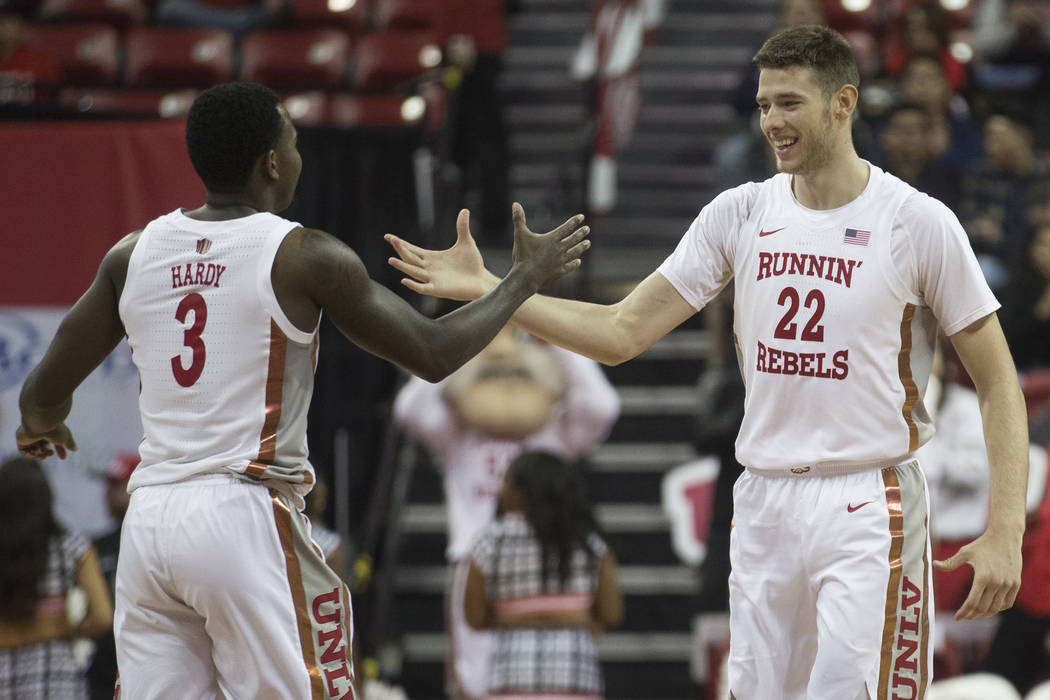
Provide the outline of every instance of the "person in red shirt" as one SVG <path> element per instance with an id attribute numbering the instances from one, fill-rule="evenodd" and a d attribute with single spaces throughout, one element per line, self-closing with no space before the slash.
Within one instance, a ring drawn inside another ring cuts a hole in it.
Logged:
<path id="1" fill-rule="evenodd" d="M 57 62 L 50 56 L 20 44 L 23 17 L 13 7 L 0 4 L 0 105 L 13 104 L 21 105 L 38 104 L 48 101 L 61 80 L 61 71 Z"/>

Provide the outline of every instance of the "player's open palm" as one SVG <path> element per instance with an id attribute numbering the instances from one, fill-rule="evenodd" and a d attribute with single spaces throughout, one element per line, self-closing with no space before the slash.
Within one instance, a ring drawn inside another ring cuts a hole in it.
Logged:
<path id="1" fill-rule="evenodd" d="M 388 258 L 389 265 L 409 276 L 401 281 L 407 287 L 420 294 L 462 301 L 470 301 L 483 295 L 491 285 L 487 283 L 492 276 L 484 267 L 484 261 L 469 231 L 469 210 L 461 209 L 457 219 L 457 241 L 451 248 L 437 251 L 423 248 L 410 243 L 390 233 L 383 238 L 392 246 L 399 257 Z"/>
<path id="2" fill-rule="evenodd" d="M 1013 606 L 1020 585 L 1021 565 L 1020 538 L 1001 536 L 986 532 L 975 540 L 964 546 L 954 555 L 947 560 L 934 562 L 936 567 L 943 570 L 953 570 L 964 564 L 970 564 L 974 571 L 973 583 L 968 596 L 954 617 L 960 620 L 992 616 Z"/>
<path id="3" fill-rule="evenodd" d="M 582 253 L 589 248 L 589 241 L 585 240 L 590 228 L 581 225 L 583 220 L 581 214 L 572 217 L 556 228 L 544 234 L 537 234 L 528 229 L 523 209 L 519 203 L 513 203 L 512 210 L 514 229 L 513 264 L 524 266 L 526 275 L 535 290 L 539 290 L 580 266 Z"/>

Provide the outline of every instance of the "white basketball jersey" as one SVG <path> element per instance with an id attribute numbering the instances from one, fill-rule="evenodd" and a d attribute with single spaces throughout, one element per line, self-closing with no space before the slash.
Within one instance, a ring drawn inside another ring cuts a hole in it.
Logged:
<path id="1" fill-rule="evenodd" d="M 140 403 L 144 435 L 140 448 L 141 462 L 129 482 L 129 491 L 139 486 L 176 482 L 202 474 L 231 472 L 253 478 L 290 483 L 300 495 L 308 491 L 314 477 L 307 463 L 306 418 L 312 391 L 318 340 L 317 332 L 298 331 L 281 310 L 271 285 L 271 268 L 277 251 L 286 234 L 301 225 L 264 212 L 229 221 L 207 222 L 190 219 L 177 210 L 148 223 L 131 255 L 119 309 L 141 380 Z"/>
<path id="2" fill-rule="evenodd" d="M 956 217 L 944 205 L 870 164 L 870 178 L 863 193 L 844 207 L 817 212 L 801 205 L 791 191 L 792 176 L 781 173 L 762 183 L 749 183 L 722 193 L 701 211 L 675 251 L 658 269 L 690 304 L 700 310 L 733 276 L 735 280 L 735 333 L 739 360 L 747 389 L 745 415 L 736 445 L 738 461 L 749 468 L 828 472 L 901 462 L 932 435 L 932 425 L 922 400 L 927 382 L 938 320 L 946 335 L 953 334 L 998 308 Z"/>

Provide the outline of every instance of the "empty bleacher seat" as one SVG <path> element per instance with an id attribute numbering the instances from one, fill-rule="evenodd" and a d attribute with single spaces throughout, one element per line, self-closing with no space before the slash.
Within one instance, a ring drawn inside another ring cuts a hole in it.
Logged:
<path id="1" fill-rule="evenodd" d="M 422 124 L 426 111 L 426 102 L 421 96 L 375 95 L 364 95 L 344 92 L 330 93 L 316 91 L 288 95 L 282 100 L 291 117 L 297 124 L 311 126 L 324 125 L 344 128 L 367 127 L 412 127 Z"/>
<path id="2" fill-rule="evenodd" d="M 38 10 L 37 19 L 44 21 L 75 22 L 102 22 L 123 30 L 130 26 L 144 23 L 147 18 L 147 8 L 142 0 L 43 0 Z"/>
<path id="3" fill-rule="evenodd" d="M 61 90 L 58 97 L 59 105 L 72 111 L 101 115 L 110 115 L 171 118 L 185 116 L 199 91 L 193 90 L 172 91 L 67 87 Z"/>
<path id="4" fill-rule="evenodd" d="M 358 89 L 375 91 L 394 88 L 414 81 L 428 72 L 439 67 L 442 60 L 442 53 L 435 35 L 430 32 L 383 32 L 368 33 L 358 41 L 354 54 L 355 59 L 350 83 Z"/>
<path id="5" fill-rule="evenodd" d="M 433 0 L 375 0 L 375 18 L 377 28 L 389 30 L 431 30 L 440 31 L 444 23 L 444 3 Z"/>
<path id="6" fill-rule="evenodd" d="M 369 27 L 369 16 L 370 4 L 365 0 L 289 0 L 290 20 L 295 26 L 323 26 L 340 28 L 354 34 L 366 31 Z"/>
<path id="7" fill-rule="evenodd" d="M 171 87 L 206 86 L 231 80 L 233 75 L 234 38 L 228 31 L 213 27 L 140 27 L 130 31 L 125 40 L 126 61 L 125 84 L 137 87 Z"/>
<path id="8" fill-rule="evenodd" d="M 241 79 L 263 83 L 279 89 L 336 88 L 343 81 L 350 52 L 350 40 L 345 32 L 332 29 L 304 29 L 300 30 L 266 30 L 254 32 L 246 36 L 242 43 Z"/>
<path id="9" fill-rule="evenodd" d="M 117 31 L 111 25 L 96 23 L 63 25 L 26 25 L 22 31 L 21 42 L 38 51 L 49 54 L 61 65 L 64 83 L 91 85 L 111 84 L 117 81 L 119 66 L 119 39 Z"/>

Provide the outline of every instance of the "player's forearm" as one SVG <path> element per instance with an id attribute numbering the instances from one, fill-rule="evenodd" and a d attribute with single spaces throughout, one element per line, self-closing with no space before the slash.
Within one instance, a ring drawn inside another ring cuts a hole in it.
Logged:
<path id="1" fill-rule="evenodd" d="M 38 370 L 34 370 L 27 379 L 20 394 L 19 403 L 22 419 L 22 424 L 29 433 L 35 435 L 49 432 L 63 422 L 70 412 L 72 404 L 72 395 L 65 396 L 56 403 L 49 405 L 42 403 Z"/>
<path id="2" fill-rule="evenodd" d="M 989 517 L 988 530 L 1019 536 L 1024 531 L 1029 448 L 1026 413 L 1023 396 L 1016 382 L 1001 381 L 980 392 L 979 397 L 986 446 L 990 468 Z"/>
<path id="3" fill-rule="evenodd" d="M 439 333 L 423 346 L 426 363 L 430 365 L 429 372 L 418 375 L 432 382 L 444 379 L 483 349 L 509 320 L 516 309 L 527 299 L 534 294 L 535 290 L 524 276 L 512 270 L 507 276 L 482 297 L 436 320 Z"/>
<path id="4" fill-rule="evenodd" d="M 634 357 L 645 348 L 630 343 L 630 334 L 625 331 L 623 320 L 616 305 L 604 305 L 539 295 L 535 295 L 522 304 L 512 317 L 512 321 L 529 332 L 547 341 L 607 365 L 617 365 Z"/>

